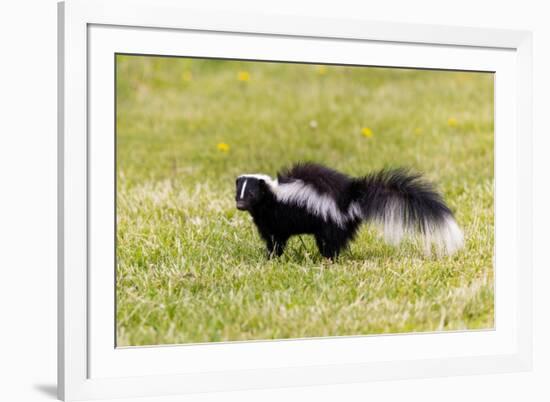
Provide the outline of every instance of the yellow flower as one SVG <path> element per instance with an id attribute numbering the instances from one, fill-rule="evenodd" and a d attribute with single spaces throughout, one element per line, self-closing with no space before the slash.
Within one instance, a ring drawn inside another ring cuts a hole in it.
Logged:
<path id="1" fill-rule="evenodd" d="M 364 127 L 363 129 L 362 127 L 361 133 L 364 137 L 369 138 L 371 138 L 373 136 L 373 132 L 370 128 L 366 127 Z"/>
<path id="2" fill-rule="evenodd" d="M 241 81 L 246 82 L 250 80 L 250 74 L 246 71 L 240 71 L 238 74 L 238 80 Z"/>
<path id="3" fill-rule="evenodd" d="M 192 72 L 190 71 L 184 71 L 181 76 L 182 80 L 187 82 L 191 81 L 193 77 L 192 76 Z"/>
<path id="4" fill-rule="evenodd" d="M 449 119 L 448 117 L 447 124 L 451 127 L 456 127 L 458 124 L 458 122 L 456 118 L 452 117 L 450 117 Z"/>
<path id="5" fill-rule="evenodd" d="M 227 153 L 229 151 L 230 147 L 228 144 L 221 142 L 217 144 L 217 149 L 222 152 Z"/>
<path id="6" fill-rule="evenodd" d="M 417 136 L 418 135 L 422 134 L 423 130 L 422 128 L 415 128 L 414 132 Z"/>
<path id="7" fill-rule="evenodd" d="M 319 75 L 323 75 L 326 74 L 327 70 L 326 66 L 318 66 L 317 68 L 317 72 Z"/>

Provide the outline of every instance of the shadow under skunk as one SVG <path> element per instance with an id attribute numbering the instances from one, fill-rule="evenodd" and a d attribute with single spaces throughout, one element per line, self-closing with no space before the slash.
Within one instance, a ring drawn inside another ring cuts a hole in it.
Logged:
<path id="1" fill-rule="evenodd" d="M 264 174 L 243 174 L 236 179 L 236 205 L 238 209 L 249 211 L 266 246 L 269 256 L 281 256 L 288 240 L 293 235 L 310 234 L 314 236 L 320 253 L 325 257 L 333 259 L 353 240 L 363 222 L 373 222 L 383 231 L 385 241 L 393 245 L 399 244 L 404 237 L 419 235 L 423 242 L 425 253 L 429 255 L 434 247 L 437 255 L 452 254 L 464 245 L 463 235 L 450 210 L 432 184 L 424 180 L 420 174 L 412 173 L 405 169 L 386 169 L 361 177 L 355 178 L 318 164 L 310 163 L 301 163 L 278 173 L 276 180 Z"/>

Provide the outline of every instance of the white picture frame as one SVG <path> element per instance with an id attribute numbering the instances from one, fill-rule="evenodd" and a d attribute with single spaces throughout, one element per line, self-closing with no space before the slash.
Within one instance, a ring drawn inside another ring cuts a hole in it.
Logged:
<path id="1" fill-rule="evenodd" d="M 186 393 L 365 381 L 530 370 L 532 360 L 531 311 L 532 221 L 531 120 L 532 40 L 530 32 L 361 21 L 325 20 L 274 15 L 243 15 L 224 12 L 208 13 L 190 10 L 177 0 L 69 0 L 59 4 L 59 248 L 58 393 L 63 400 L 156 396 Z M 114 346 L 113 237 L 113 181 L 113 165 L 96 161 L 114 161 L 112 135 L 114 113 L 113 56 L 117 52 L 352 64 L 495 71 L 496 276 L 496 322 L 494 330 L 446 333 L 348 337 L 121 349 Z"/>

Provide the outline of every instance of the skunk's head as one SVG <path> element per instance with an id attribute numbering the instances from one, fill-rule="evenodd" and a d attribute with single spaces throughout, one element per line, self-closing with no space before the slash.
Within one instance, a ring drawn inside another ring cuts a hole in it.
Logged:
<path id="1" fill-rule="evenodd" d="M 269 190 L 269 186 L 274 184 L 273 180 L 269 176 L 254 174 L 242 175 L 237 178 L 236 183 L 236 207 L 240 210 L 251 210 L 255 206 L 262 201 Z"/>

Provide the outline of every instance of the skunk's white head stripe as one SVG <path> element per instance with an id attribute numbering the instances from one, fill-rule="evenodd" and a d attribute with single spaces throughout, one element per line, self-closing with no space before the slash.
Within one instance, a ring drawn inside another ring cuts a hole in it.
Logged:
<path id="1" fill-rule="evenodd" d="M 237 177 L 239 178 L 251 178 L 260 180 L 264 180 L 269 187 L 274 188 L 278 186 L 277 180 L 275 180 L 269 176 L 264 174 L 242 174 Z"/>
<path id="2" fill-rule="evenodd" d="M 247 183 L 248 180 L 246 178 L 245 180 L 242 187 L 240 195 L 240 199 L 242 199 L 244 195 Z"/>

